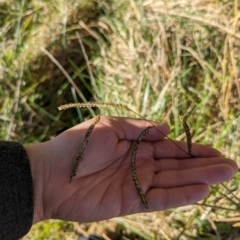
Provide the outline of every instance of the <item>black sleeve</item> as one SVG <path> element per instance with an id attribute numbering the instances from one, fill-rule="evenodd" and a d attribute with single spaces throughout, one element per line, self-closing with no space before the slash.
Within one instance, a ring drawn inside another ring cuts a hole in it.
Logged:
<path id="1" fill-rule="evenodd" d="M 31 172 L 30 163 L 26 152 L 23 146 L 19 143 L 13 142 L 0 141 L 0 240 L 15 240 L 20 238 L 27 234 L 30 229 L 32 225 L 33 217 L 33 206 L 34 202 L 33 197 L 33 182 Z"/>

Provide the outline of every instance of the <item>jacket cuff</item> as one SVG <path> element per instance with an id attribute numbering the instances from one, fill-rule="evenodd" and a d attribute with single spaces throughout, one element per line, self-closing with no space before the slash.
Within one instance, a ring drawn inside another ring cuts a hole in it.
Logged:
<path id="1" fill-rule="evenodd" d="M 12 142 L 0 141 L 0 240 L 13 240 L 18 239 L 26 235 L 32 226 L 33 216 L 34 199 L 33 192 L 33 181 L 31 173 L 30 163 L 26 152 L 23 146 L 16 142 Z"/>

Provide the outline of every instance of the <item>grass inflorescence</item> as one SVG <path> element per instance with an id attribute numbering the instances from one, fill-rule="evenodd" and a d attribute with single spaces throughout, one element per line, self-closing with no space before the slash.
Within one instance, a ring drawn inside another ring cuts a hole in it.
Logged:
<path id="1" fill-rule="evenodd" d="M 86 102 L 84 103 L 70 103 L 62 105 L 57 108 L 60 110 L 65 110 L 71 108 L 91 108 L 95 107 L 102 108 L 111 108 L 125 110 L 130 110 L 126 105 L 120 104 L 108 103 L 92 102 Z"/>
<path id="2" fill-rule="evenodd" d="M 100 118 L 99 114 L 98 116 L 95 117 L 92 124 L 91 124 L 86 132 L 84 139 L 80 147 L 80 151 L 76 159 L 71 174 L 69 183 L 70 181 L 70 184 L 72 180 L 76 175 L 78 168 L 79 165 L 83 158 L 84 152 L 88 143 L 88 141 L 93 129 L 98 122 L 99 122 Z"/>
<path id="3" fill-rule="evenodd" d="M 154 126 L 150 126 L 143 130 L 135 142 L 133 146 L 131 157 L 131 164 L 132 178 L 138 193 L 142 202 L 146 209 L 148 209 L 149 206 L 144 193 L 139 182 L 137 175 L 135 164 L 136 164 L 136 158 L 137 152 L 139 145 L 143 138 L 153 127 Z"/>
<path id="4" fill-rule="evenodd" d="M 189 156 L 190 154 L 193 158 L 195 156 L 193 155 L 192 154 L 192 137 L 189 126 L 188 127 L 187 121 L 187 117 L 183 117 L 185 118 L 180 118 L 182 122 L 186 136 L 187 141 L 187 145 Z"/>

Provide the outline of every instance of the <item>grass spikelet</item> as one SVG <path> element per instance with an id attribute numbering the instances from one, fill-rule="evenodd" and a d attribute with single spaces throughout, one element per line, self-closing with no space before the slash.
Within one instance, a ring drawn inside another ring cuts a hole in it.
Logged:
<path id="1" fill-rule="evenodd" d="M 190 154 L 193 158 L 192 151 L 192 137 L 189 126 L 188 125 L 186 121 L 187 119 L 187 117 L 183 117 L 185 118 L 181 118 L 182 123 L 183 125 L 187 140 L 187 145 L 189 156 Z"/>
<path id="2" fill-rule="evenodd" d="M 91 108 L 95 107 L 102 108 L 111 108 L 123 110 L 130 110 L 126 105 L 120 104 L 108 103 L 92 102 L 87 102 L 85 103 L 71 103 L 59 106 L 58 109 L 59 110 L 65 110 L 71 108 L 83 108 L 87 107 Z"/>
<path id="3" fill-rule="evenodd" d="M 148 204 L 144 194 L 141 187 L 139 183 L 139 181 L 137 177 L 136 168 L 135 166 L 136 158 L 138 147 L 140 143 L 143 138 L 153 127 L 154 126 L 150 126 L 143 130 L 137 139 L 133 146 L 133 148 L 131 156 L 131 164 L 132 178 L 135 185 L 137 191 L 140 197 L 142 202 L 146 209 L 148 209 Z"/>
<path id="4" fill-rule="evenodd" d="M 83 158 L 83 155 L 87 145 L 88 141 L 89 138 L 95 125 L 99 122 L 100 118 L 99 114 L 98 116 L 95 117 L 93 122 L 89 127 L 85 135 L 84 141 L 83 142 L 80 148 L 80 151 L 75 161 L 75 163 L 72 169 L 72 174 L 71 172 L 70 181 L 69 180 L 70 184 L 72 180 L 76 175 L 78 167 Z"/>

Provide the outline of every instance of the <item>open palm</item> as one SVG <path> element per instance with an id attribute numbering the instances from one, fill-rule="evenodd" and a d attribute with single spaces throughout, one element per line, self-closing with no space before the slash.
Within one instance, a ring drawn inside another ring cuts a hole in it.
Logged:
<path id="1" fill-rule="evenodd" d="M 38 146 L 38 152 L 42 154 L 36 170 L 45 172 L 39 184 L 42 194 L 41 200 L 42 204 L 38 204 L 38 212 L 42 212 L 43 219 L 54 218 L 82 222 L 89 222 L 107 219 L 114 217 L 140 212 L 161 210 L 193 203 L 209 195 L 209 185 L 228 180 L 233 177 L 237 170 L 237 166 L 234 161 L 222 157 L 218 151 L 206 146 L 194 144 L 193 149 L 194 159 L 185 153 L 155 129 L 151 130 L 140 143 L 136 159 L 136 169 L 138 178 L 149 205 L 149 209 L 145 209 L 137 192 L 131 174 L 131 158 L 132 146 L 139 135 L 146 127 L 151 125 L 148 121 L 136 119 L 102 116 L 99 123 L 94 127 L 76 175 L 71 183 L 69 183 L 71 172 L 85 134 L 93 120 L 86 121 L 64 132 L 51 141 L 43 143 Z M 169 130 L 168 124 L 155 124 L 164 134 L 168 134 Z M 177 142 L 182 148 L 186 148 L 186 142 Z"/>

